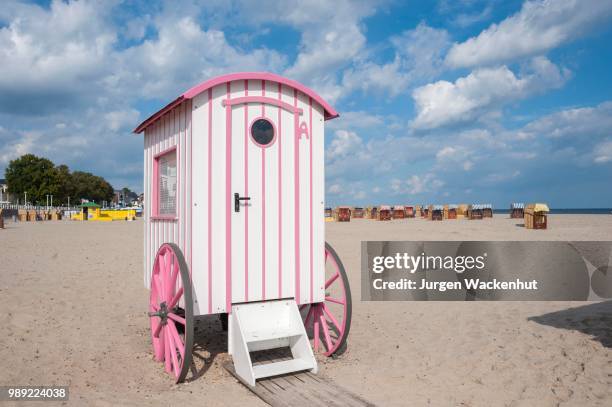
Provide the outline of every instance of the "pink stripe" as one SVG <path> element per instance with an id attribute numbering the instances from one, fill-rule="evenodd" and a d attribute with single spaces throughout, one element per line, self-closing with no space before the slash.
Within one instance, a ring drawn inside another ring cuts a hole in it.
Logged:
<path id="1" fill-rule="evenodd" d="M 249 235 L 248 220 L 249 218 L 248 203 L 245 207 L 245 262 L 244 266 L 245 270 L 245 301 L 248 301 L 249 295 L 248 289 L 249 285 L 248 273 L 249 269 Z M 245 188 L 245 196 L 249 196 L 248 181 L 248 149 L 249 145 L 248 140 L 249 140 L 248 127 L 248 104 L 244 104 L 245 142 L 244 146 L 245 150 L 245 166 L 244 170 Z M 248 96 L 248 80 L 245 80 L 245 97 Z"/>
<path id="2" fill-rule="evenodd" d="M 187 217 L 185 214 L 185 209 L 187 206 L 185 202 L 187 201 L 187 183 L 185 182 L 181 189 L 183 190 L 183 211 L 181 217 L 182 221 L 183 235 L 183 251 L 187 246 L 187 235 L 185 231 L 187 226 Z M 179 141 L 181 144 L 181 150 L 185 156 L 185 144 L 187 139 L 187 135 L 185 133 L 186 128 L 186 124 L 185 116 L 187 115 L 187 111 L 185 108 L 184 102 L 181 106 L 181 112 L 183 113 L 183 117 L 180 124 L 181 130 L 179 134 Z M 183 172 L 182 176 L 184 181 L 187 176 L 187 170 L 186 172 L 187 164 L 186 165 L 187 159 L 183 157 Z M 191 267 L 188 269 L 191 270 Z"/>
<path id="3" fill-rule="evenodd" d="M 266 244 L 266 186 L 265 169 L 266 149 L 261 149 L 262 159 L 262 297 L 264 301 L 266 298 Z"/>
<path id="4" fill-rule="evenodd" d="M 155 160 L 156 159 L 171 152 L 176 150 L 178 146 L 174 145 L 154 155 Z"/>
<path id="5" fill-rule="evenodd" d="M 183 187 L 183 216 L 182 220 L 183 236 L 183 246 L 185 249 L 187 244 L 186 239 L 186 223 L 187 225 L 186 216 L 186 196 L 187 185 L 186 181 Z M 186 127 L 187 129 L 186 120 L 186 106 L 184 103 L 182 106 L 183 119 L 182 122 L 182 137 L 181 141 L 182 147 L 183 152 L 187 153 L 186 146 Z M 186 157 L 183 161 L 183 171 L 184 181 L 187 177 L 186 166 Z M 191 266 L 190 269 L 191 272 Z"/>
<path id="6" fill-rule="evenodd" d="M 310 219 L 310 302 L 313 303 L 313 193 L 312 170 L 312 98 L 309 98 L 309 163 L 309 193 L 310 197 L 309 201 Z"/>
<path id="7" fill-rule="evenodd" d="M 193 267 L 192 257 L 193 251 L 193 228 L 192 224 L 193 220 L 192 214 L 193 208 L 193 173 L 192 169 L 193 155 L 192 140 L 193 142 L 192 131 L 192 113 L 191 115 L 192 102 L 189 102 L 187 106 L 185 107 L 189 109 L 189 117 L 190 121 L 189 126 L 190 140 L 189 144 L 190 158 L 189 162 L 190 164 L 189 174 L 190 196 L 190 214 L 189 218 L 190 220 L 189 225 L 190 235 L 189 266 L 192 273 Z"/>
<path id="8" fill-rule="evenodd" d="M 266 149 L 261 149 L 262 173 L 261 171 L 262 177 L 262 299 L 265 300 L 266 298 L 266 195 L 265 160 L 265 153 Z M 265 97 L 265 88 L 266 84 L 265 80 L 262 80 L 262 96 Z M 261 104 L 262 114 L 261 112 L 262 117 L 265 117 L 265 105 L 264 103 Z"/>
<path id="9" fill-rule="evenodd" d="M 280 107 L 293 113 L 303 114 L 303 109 L 295 107 L 288 103 L 274 99 L 269 97 L 259 96 L 248 96 L 246 97 L 240 97 L 230 100 L 223 100 L 222 102 L 223 106 L 232 105 L 237 105 L 249 103 L 264 103 Z"/>
<path id="10" fill-rule="evenodd" d="M 300 228 L 300 222 L 299 215 L 300 205 L 299 198 L 300 200 L 299 185 L 299 142 L 298 133 L 299 129 L 298 122 L 298 114 L 294 112 L 294 183 L 295 217 L 295 259 L 296 263 L 295 272 L 295 294 L 296 302 L 300 305 L 300 238 L 299 234 Z M 294 106 L 297 107 L 297 89 L 294 89 Z"/>
<path id="11" fill-rule="evenodd" d="M 232 294 L 231 280 L 232 260 L 231 256 L 232 252 L 231 247 L 231 208 L 231 190 L 232 186 L 231 181 L 231 172 L 232 168 L 231 163 L 231 152 L 232 142 L 231 144 L 232 127 L 231 106 L 226 106 L 226 155 L 225 159 L 226 169 L 225 167 L 226 175 L 226 243 L 226 312 L 231 312 Z M 226 87 L 228 100 L 230 97 L 230 82 L 227 82 Z"/>
<path id="12" fill-rule="evenodd" d="M 208 91 L 208 304 L 209 314 L 212 314 L 212 107 L 212 87 Z M 192 225 L 190 229 L 194 229 Z M 193 152 L 193 147 L 191 149 Z"/>
<path id="13" fill-rule="evenodd" d="M 153 159 L 153 163 L 155 166 L 155 156 L 159 150 L 159 145 L 161 137 L 162 126 L 162 122 L 161 118 L 159 124 L 158 122 L 157 130 L 155 134 L 153 153 L 154 155 Z M 153 257 L 156 252 L 159 247 L 158 240 L 158 224 L 152 222 L 153 244 Z M 156 186 L 157 182 L 157 177 L 155 174 L 155 168 L 154 166 L 153 180 L 153 193 L 151 197 L 152 201 L 151 205 L 152 207 L 152 213 L 155 214 L 156 212 L 156 199 L 154 199 Z M 152 260 L 154 261 L 154 256 Z"/>
<path id="14" fill-rule="evenodd" d="M 158 213 L 158 204 L 159 188 L 158 175 L 159 173 L 157 156 L 156 154 L 153 158 L 153 192 L 151 196 L 151 204 L 152 212 L 151 216 L 156 216 Z"/>
<path id="15" fill-rule="evenodd" d="M 149 201 L 151 192 L 149 187 L 152 178 L 151 169 L 151 131 L 145 132 L 146 160 L 146 171 L 143 189 L 145 194 L 145 199 Z M 147 223 L 145 228 L 146 238 L 146 252 L 145 263 L 146 273 L 150 273 L 151 267 L 150 261 L 151 255 L 151 236 L 150 232 L 151 228 L 150 224 L 151 208 L 150 209 L 151 203 L 145 201 L 145 214 Z"/>
<path id="16" fill-rule="evenodd" d="M 180 155 L 180 151 L 178 147 L 178 131 L 180 131 L 177 126 L 176 110 L 175 108 L 173 116 L 173 133 L 174 143 L 177 147 L 176 151 L 177 159 L 177 186 L 179 189 L 181 184 L 180 163 L 181 165 L 180 159 L 181 159 Z M 173 229 L 173 235 L 174 243 L 178 243 L 179 238 L 177 224 L 171 224 Z M 178 218 L 180 211 L 180 202 L 176 202 L 176 214 Z"/>
<path id="17" fill-rule="evenodd" d="M 281 221 L 282 219 L 282 163 L 281 159 L 282 155 L 282 111 L 279 106 L 278 113 L 278 185 L 278 297 L 282 299 L 282 225 Z M 278 83 L 278 99 L 281 100 L 282 96 L 282 87 L 281 83 Z"/>

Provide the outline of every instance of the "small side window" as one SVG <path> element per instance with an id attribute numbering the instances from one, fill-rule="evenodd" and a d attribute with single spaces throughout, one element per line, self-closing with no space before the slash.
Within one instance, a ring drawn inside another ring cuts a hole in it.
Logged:
<path id="1" fill-rule="evenodd" d="M 177 186 L 177 169 L 176 150 L 172 150 L 156 158 L 156 188 L 157 192 L 156 201 L 156 215 L 161 216 L 176 216 Z"/>

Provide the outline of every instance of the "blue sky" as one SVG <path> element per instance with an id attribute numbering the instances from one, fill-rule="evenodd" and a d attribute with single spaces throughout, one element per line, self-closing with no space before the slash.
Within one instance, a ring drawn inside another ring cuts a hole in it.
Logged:
<path id="1" fill-rule="evenodd" d="M 326 123 L 326 198 L 328 204 L 491 202 L 497 207 L 507 207 L 511 201 L 544 201 L 555 207 L 612 207 L 612 2 L 599 0 L 461 1 L 226 1 L 69 1 L 22 2 L 7 0 L 0 12 L 0 175 L 10 160 L 30 151 L 71 167 L 103 175 L 115 186 L 142 190 L 142 138 L 129 133 L 140 121 L 186 89 L 210 77 L 229 72 L 252 70 L 275 72 L 307 84 L 328 100 L 342 116 Z"/>

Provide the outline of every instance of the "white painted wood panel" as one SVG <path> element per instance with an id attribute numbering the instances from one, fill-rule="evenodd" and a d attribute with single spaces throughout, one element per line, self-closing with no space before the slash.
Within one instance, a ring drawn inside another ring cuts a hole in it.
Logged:
<path id="1" fill-rule="evenodd" d="M 212 312 L 212 303 L 209 293 L 209 285 L 211 269 L 209 268 L 210 250 L 208 237 L 209 233 L 209 201 L 208 197 L 209 179 L 209 146 L 210 140 L 208 131 L 209 127 L 209 111 L 210 105 L 208 91 L 196 96 L 192 102 L 192 121 L 188 147 L 190 151 L 188 155 L 193 180 L 188 191 L 192 195 L 191 214 L 192 239 L 190 243 L 190 250 L 193 250 L 192 265 L 192 275 L 194 290 L 194 313 L 204 315 Z"/>
<path id="2" fill-rule="evenodd" d="M 296 273 L 295 260 L 295 222 L 294 224 L 295 211 L 294 178 L 295 180 L 294 165 L 294 115 L 290 112 L 283 109 L 282 114 L 282 120 L 280 132 L 281 139 L 280 140 L 281 156 L 282 197 L 281 214 L 283 221 L 281 227 L 282 279 L 281 283 L 282 287 L 282 297 L 287 298 L 294 297 L 295 293 L 295 277 Z M 293 88 L 286 86 L 282 86 L 282 90 L 281 101 L 294 105 L 294 92 Z"/>
<path id="3" fill-rule="evenodd" d="M 262 262 L 263 258 L 262 225 L 262 180 L 261 176 L 262 158 L 261 149 L 253 143 L 249 133 L 247 145 L 249 158 L 248 161 L 249 175 L 248 184 L 250 200 L 248 220 L 248 292 L 248 301 L 258 301 L 263 299 L 262 294 Z M 248 127 L 257 118 L 261 116 L 261 105 L 258 103 L 252 103 L 248 105 Z M 261 81 L 252 79 L 249 83 L 249 96 L 261 96 L 262 92 Z"/>
<path id="4" fill-rule="evenodd" d="M 320 302 L 324 300 L 325 263 L 324 258 L 325 234 L 324 207 L 325 176 L 324 165 L 324 125 L 323 110 L 320 105 L 313 103 L 313 124 L 312 132 L 313 154 L 313 230 L 314 234 L 313 241 L 313 265 L 314 269 L 313 284 L 313 302 Z"/>
<path id="5" fill-rule="evenodd" d="M 274 143 L 269 147 L 265 149 L 265 176 L 266 182 L 265 195 L 266 201 L 265 222 L 261 222 L 265 225 L 265 237 L 266 241 L 265 254 L 265 267 L 264 298 L 281 298 L 279 295 L 278 272 L 279 274 L 278 247 L 279 240 L 278 233 L 279 215 L 278 208 L 280 201 L 278 180 L 278 120 L 280 108 L 275 106 L 268 105 L 265 109 L 265 117 L 273 123 L 276 133 Z M 265 95 L 278 101 L 278 83 L 267 81 Z"/>
<path id="6" fill-rule="evenodd" d="M 230 192 L 232 199 L 230 207 L 232 234 L 232 302 L 246 302 L 245 289 L 245 266 L 247 262 L 245 258 L 245 230 L 246 208 L 242 204 L 239 212 L 234 212 L 233 201 L 233 193 L 239 193 L 241 197 L 246 195 L 245 190 L 246 181 L 245 178 L 245 142 L 244 138 L 245 130 L 245 105 L 232 106 L 232 188 Z M 235 81 L 231 83 L 231 99 L 245 96 L 245 81 Z"/>
<path id="7" fill-rule="evenodd" d="M 302 134 L 298 140 L 300 157 L 299 158 L 299 179 L 298 184 L 300 192 L 299 216 L 300 246 L 300 287 L 299 304 L 310 302 L 310 294 L 311 270 L 310 266 L 311 244 L 310 191 L 309 187 L 310 177 L 310 140 L 309 136 L 310 130 L 308 127 L 308 135 Z M 298 107 L 302 109 L 303 113 L 299 119 L 299 127 L 303 124 L 309 126 L 309 100 L 307 96 L 302 93 L 298 93 Z"/>
<path id="8" fill-rule="evenodd" d="M 291 105 L 297 104 L 303 111 L 298 120 L 298 127 L 303 121 L 308 128 L 309 137 L 304 136 L 296 143 L 294 116 L 292 112 L 270 105 L 263 107 L 260 102 L 232 107 L 231 124 L 231 178 L 227 179 L 226 154 L 226 109 L 221 102 L 228 97 L 226 83 L 211 89 L 213 100 L 209 101 L 208 90 L 179 105 L 145 130 L 144 145 L 144 172 L 145 284 L 147 288 L 157 248 L 166 241 L 178 243 L 193 274 L 195 314 L 200 315 L 227 311 L 227 291 L 231 292 L 231 302 L 254 301 L 295 296 L 297 263 L 299 258 L 299 303 L 323 301 L 324 295 L 324 216 L 324 131 L 323 108 L 313 101 L 311 118 L 310 98 L 298 91 L 296 101 L 293 87 L 281 86 L 280 100 Z M 153 189 L 153 167 L 155 155 L 176 145 L 177 163 L 177 221 L 151 219 L 151 196 Z M 263 150 L 251 140 L 249 127 L 253 120 L 263 116 L 274 124 L 277 134 L 273 145 Z M 264 95 L 261 80 L 250 80 L 246 91 L 244 80 L 231 83 L 230 98 Z M 233 192 L 255 198 L 237 214 L 233 208 Z M 279 100 L 279 83 L 266 81 L 264 96 Z M 295 185 L 299 188 L 299 226 L 296 222 Z M 231 257 L 231 287 L 226 286 L 228 253 Z M 296 181 L 295 148 L 299 149 L 299 176 Z M 230 252 L 226 251 L 227 238 L 231 235 Z M 227 215 L 231 220 L 231 230 L 226 230 Z M 296 254 L 296 235 L 299 239 L 299 250 Z M 232 184 L 228 196 L 228 180 Z"/>

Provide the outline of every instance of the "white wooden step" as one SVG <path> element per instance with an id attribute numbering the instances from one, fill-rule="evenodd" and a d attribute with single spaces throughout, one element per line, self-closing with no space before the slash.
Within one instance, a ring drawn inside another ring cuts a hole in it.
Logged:
<path id="1" fill-rule="evenodd" d="M 249 332 L 245 332 L 245 341 L 249 344 L 261 341 L 273 340 L 277 339 L 288 338 L 296 337 L 301 335 L 300 331 L 296 329 L 288 329 L 263 329 Z"/>
<path id="2" fill-rule="evenodd" d="M 301 359 L 293 359 L 289 360 L 269 363 L 253 366 L 253 370 L 255 379 L 258 379 L 290 373 L 312 369 L 314 366 L 306 361 Z"/>
<path id="3" fill-rule="evenodd" d="M 295 300 L 291 299 L 233 305 L 229 318 L 229 327 L 228 338 L 229 352 L 232 356 L 237 376 L 248 386 L 255 386 L 255 380 L 266 377 L 306 370 L 317 373 L 317 365 Z M 293 359 L 253 366 L 251 352 L 281 348 L 289 347 Z"/>

